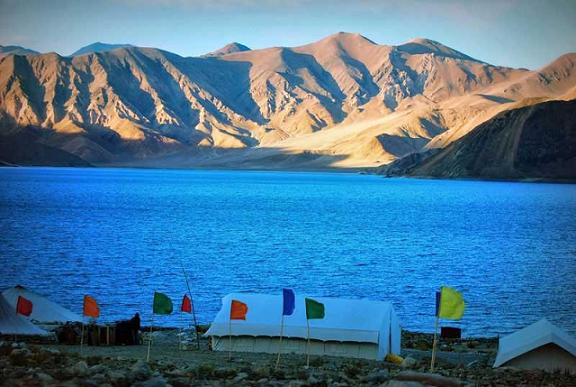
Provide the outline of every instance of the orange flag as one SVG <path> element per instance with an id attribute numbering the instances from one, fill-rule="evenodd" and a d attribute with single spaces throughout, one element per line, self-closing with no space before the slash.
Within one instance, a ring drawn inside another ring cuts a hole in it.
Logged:
<path id="1" fill-rule="evenodd" d="M 246 315 L 248 311 L 248 308 L 246 304 L 242 302 L 236 300 L 232 300 L 231 304 L 230 319 L 233 320 L 246 320 Z"/>
<path id="2" fill-rule="evenodd" d="M 99 316 L 99 307 L 95 299 L 85 294 L 84 298 L 83 313 L 84 315 L 89 317 L 98 318 Z"/>

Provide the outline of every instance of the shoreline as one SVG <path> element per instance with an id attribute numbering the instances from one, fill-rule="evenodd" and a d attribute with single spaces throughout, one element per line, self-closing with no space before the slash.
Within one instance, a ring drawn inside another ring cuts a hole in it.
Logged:
<path id="1" fill-rule="evenodd" d="M 576 184 L 576 180 L 568 179 L 544 178 L 539 177 L 509 178 L 464 176 L 460 177 L 434 176 L 386 175 L 377 173 L 378 167 L 336 168 L 282 168 L 258 166 L 258 167 L 239 168 L 216 166 L 192 166 L 188 167 L 176 166 L 149 166 L 126 164 L 92 164 L 88 166 L 60 165 L 23 165 L 0 163 L 0 168 L 41 168 L 90 169 L 144 170 L 191 171 L 245 172 L 266 172 L 289 173 L 318 173 L 341 174 L 351 174 L 377 176 L 386 179 L 406 179 L 429 180 L 454 181 L 496 182 L 509 183 L 550 184 L 554 184 L 571 185 Z"/>
<path id="2" fill-rule="evenodd" d="M 81 354 L 79 345 L 35 344 L 0 342 L 0 366 L 3 370 L 4 381 L 0 385 L 79 386 L 135 386 L 158 387 L 171 385 L 175 387 L 192 386 L 376 386 L 416 387 L 426 385 L 446 386 L 529 385 L 569 385 L 576 382 L 576 376 L 533 370 L 520 370 L 507 367 L 493 369 L 492 364 L 495 353 L 496 339 L 466 339 L 466 345 L 456 341 L 446 347 L 449 343 L 441 341 L 436 370 L 430 373 L 430 349 L 407 348 L 403 345 L 402 354 L 404 358 L 402 365 L 381 361 L 335 357 L 311 356 L 311 368 L 305 368 L 306 356 L 299 354 L 283 354 L 279 367 L 275 368 L 276 354 L 262 353 L 233 352 L 230 360 L 227 352 L 208 351 L 207 339 L 200 339 L 201 350 L 196 349 L 196 341 L 187 341 L 192 349 L 178 350 L 177 330 L 162 329 L 154 332 L 150 363 L 145 362 L 147 345 L 127 346 L 84 346 Z M 423 345 L 430 345 L 430 335 L 403 331 L 403 344 Z"/>

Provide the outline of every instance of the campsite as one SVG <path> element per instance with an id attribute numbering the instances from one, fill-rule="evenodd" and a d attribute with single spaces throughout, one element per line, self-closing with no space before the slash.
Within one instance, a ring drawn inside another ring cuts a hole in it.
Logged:
<path id="1" fill-rule="evenodd" d="M 218 386 L 345 386 L 366 385 L 404 386 L 525 385 L 573 385 L 576 381 L 576 340 L 561 329 L 544 319 L 503 338 L 448 338 L 443 334 L 427 334 L 404 331 L 391 303 L 318 297 L 312 300 L 285 288 L 281 296 L 247 293 L 231 293 L 222 298 L 222 308 L 210 325 L 184 329 L 142 326 L 137 333 L 140 339 L 122 346 L 107 334 L 95 342 L 91 333 L 98 325 L 116 331 L 121 323 L 96 325 L 100 310 L 95 299 L 86 295 L 83 313 L 90 321 L 22 285 L 4 290 L 0 295 L 0 366 L 2 370 L 0 386 L 54 386 L 58 385 L 83 386 L 184 386 L 195 385 Z M 459 319 L 464 312 L 464 301 L 455 289 L 442 287 L 438 295 L 438 318 Z M 152 306 L 156 314 L 171 314 L 175 309 L 169 297 L 156 292 Z M 67 343 L 56 333 L 65 328 L 74 333 Z M 191 300 L 185 294 L 180 312 L 190 313 Z"/>

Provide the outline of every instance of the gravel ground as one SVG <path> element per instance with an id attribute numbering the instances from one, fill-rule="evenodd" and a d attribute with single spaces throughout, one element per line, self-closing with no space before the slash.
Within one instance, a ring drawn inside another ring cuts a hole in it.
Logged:
<path id="1" fill-rule="evenodd" d="M 48 345 L 0 342 L 0 386 L 136 386 L 157 387 L 171 385 L 176 387 L 183 386 L 365 386 L 382 385 L 396 387 L 416 387 L 425 385 L 448 386 L 474 385 L 485 386 L 505 385 L 544 386 L 576 386 L 576 377 L 560 373 L 549 373 L 541 371 L 525 371 L 508 368 L 492 369 L 491 365 L 495 354 L 495 339 L 469 340 L 449 343 L 442 341 L 438 365 L 434 373 L 429 373 L 430 351 L 424 347 L 431 346 L 431 336 L 404 332 L 404 362 L 401 366 L 385 362 L 329 357 L 311 357 L 311 368 L 305 369 L 305 355 L 283 355 L 281 366 L 275 370 L 275 356 L 270 354 L 234 353 L 232 360 L 228 360 L 228 353 L 207 351 L 207 343 L 203 339 L 201 349 L 179 350 L 175 331 L 155 332 L 150 363 L 145 362 L 147 347 L 143 345 L 139 346 L 84 347 L 81 355 L 78 345 Z"/>

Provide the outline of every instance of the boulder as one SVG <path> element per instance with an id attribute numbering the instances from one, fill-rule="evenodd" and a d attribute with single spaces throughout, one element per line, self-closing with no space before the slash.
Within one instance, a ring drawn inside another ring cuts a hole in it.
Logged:
<path id="1" fill-rule="evenodd" d="M 119 371 L 109 371 L 108 373 L 108 377 L 114 386 L 115 385 L 124 384 L 124 382 L 128 379 L 127 375 L 123 372 Z"/>
<path id="2" fill-rule="evenodd" d="M 92 375 L 102 373 L 106 371 L 106 370 L 105 366 L 101 365 L 100 363 L 89 368 L 88 372 Z"/>
<path id="3" fill-rule="evenodd" d="M 402 368 L 414 368 L 418 366 L 418 361 L 415 359 L 409 356 L 407 356 L 402 362 L 400 365 Z"/>
<path id="4" fill-rule="evenodd" d="M 408 381 L 391 380 L 381 386 L 386 387 L 423 387 L 424 385 L 418 382 Z"/>
<path id="5" fill-rule="evenodd" d="M 26 348 L 22 347 L 23 348 L 17 347 L 13 347 L 13 348 L 9 356 L 10 360 L 10 362 L 14 365 L 19 366 L 23 366 L 31 356 L 32 355 L 31 351 Z"/>
<path id="6" fill-rule="evenodd" d="M 241 372 L 236 375 L 236 376 L 232 381 L 233 384 L 237 384 L 243 381 L 248 378 L 248 374 L 244 372 Z"/>
<path id="7" fill-rule="evenodd" d="M 162 377 L 155 377 L 145 381 L 134 384 L 135 387 L 165 387 L 168 385 L 167 384 L 166 380 Z"/>
<path id="8" fill-rule="evenodd" d="M 187 387 L 193 384 L 191 379 L 186 377 L 176 377 L 178 378 L 174 378 L 170 379 L 170 384 L 174 387 Z"/>
<path id="9" fill-rule="evenodd" d="M 380 384 L 386 382 L 389 378 L 389 374 L 388 370 L 379 370 L 377 371 L 371 372 L 371 373 L 361 378 L 361 381 L 365 383 Z"/>
<path id="10" fill-rule="evenodd" d="M 54 382 L 54 378 L 50 375 L 46 373 L 42 372 L 40 372 L 36 374 L 36 377 L 44 384 L 48 384 Z"/>
<path id="11" fill-rule="evenodd" d="M 131 370 L 130 375 L 132 379 L 139 380 L 145 380 L 149 378 L 151 374 L 151 372 L 150 368 L 148 364 L 142 360 L 138 360 L 131 368 Z"/>
<path id="12" fill-rule="evenodd" d="M 427 385 L 441 387 L 459 387 L 465 385 L 460 380 L 443 376 L 438 374 L 425 373 L 410 371 L 404 371 L 395 376 L 395 379 L 401 381 L 412 381 L 421 383 Z"/>
<path id="13" fill-rule="evenodd" d="M 105 375 L 101 373 L 95 373 L 97 374 L 93 374 L 90 379 L 95 382 L 99 385 L 101 385 L 105 383 L 107 379 Z"/>
<path id="14" fill-rule="evenodd" d="M 88 374 L 88 370 L 89 370 L 87 363 L 85 361 L 81 360 L 68 369 L 72 375 L 79 376 L 84 376 Z"/>

